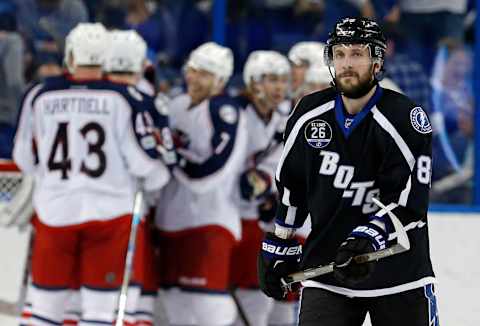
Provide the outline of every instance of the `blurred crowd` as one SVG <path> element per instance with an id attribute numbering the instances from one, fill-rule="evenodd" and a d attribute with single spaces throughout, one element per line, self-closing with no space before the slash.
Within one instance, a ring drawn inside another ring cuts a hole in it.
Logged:
<path id="1" fill-rule="evenodd" d="M 371 17 L 381 22 L 389 40 L 385 75 L 401 90 L 429 112 L 434 124 L 435 135 L 432 198 L 439 202 L 467 203 L 471 201 L 471 188 L 473 169 L 472 119 L 474 106 L 472 81 L 473 67 L 472 58 L 475 12 L 475 1 L 471 0 L 237 0 L 227 2 L 225 45 L 233 50 L 235 64 L 234 74 L 227 88 L 228 93 L 238 94 L 243 86 L 241 74 L 245 61 L 252 51 L 270 49 L 286 54 L 292 46 L 300 41 L 325 41 L 335 21 L 342 16 L 360 16 Z M 0 0 L 0 157 L 9 157 L 21 97 L 28 84 L 52 76 L 61 74 L 63 70 L 62 60 L 65 36 L 79 22 L 101 22 L 109 29 L 135 29 L 147 42 L 149 66 L 144 75 L 155 85 L 156 91 L 173 97 L 185 88 L 181 70 L 188 55 L 194 48 L 211 39 L 213 0 Z"/>

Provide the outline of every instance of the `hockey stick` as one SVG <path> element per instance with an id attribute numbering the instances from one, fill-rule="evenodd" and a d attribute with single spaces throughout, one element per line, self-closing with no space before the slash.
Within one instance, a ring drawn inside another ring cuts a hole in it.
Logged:
<path id="1" fill-rule="evenodd" d="M 381 216 L 387 213 L 391 220 L 397 237 L 397 243 L 391 247 L 381 250 L 356 256 L 352 259 L 357 263 L 364 263 L 385 258 L 391 256 L 410 250 L 410 242 L 406 232 L 398 218 L 391 210 L 393 209 L 386 206 L 374 197 L 373 199 L 374 203 L 381 208 Z M 291 289 L 292 284 L 310 279 L 322 275 L 330 273 L 334 271 L 335 263 L 333 262 L 326 265 L 307 269 L 307 270 L 297 272 L 289 275 L 281 280 L 285 290 Z"/>
<path id="2" fill-rule="evenodd" d="M 242 306 L 240 301 L 236 293 L 235 292 L 236 289 L 232 287 L 232 288 L 229 289 L 230 294 L 232 297 L 237 308 L 238 314 L 244 326 L 251 326 L 251 325 L 247 317 L 247 315 L 243 307 Z"/>
<path id="3" fill-rule="evenodd" d="M 132 221 L 125 261 L 125 265 L 122 284 L 120 290 L 117 308 L 117 316 L 115 326 L 124 326 L 124 321 L 128 288 L 133 268 L 133 262 L 136 245 L 136 238 L 138 226 L 141 222 L 142 214 L 143 199 L 144 195 L 143 190 L 143 180 L 139 180 L 138 183 L 134 201 Z"/>

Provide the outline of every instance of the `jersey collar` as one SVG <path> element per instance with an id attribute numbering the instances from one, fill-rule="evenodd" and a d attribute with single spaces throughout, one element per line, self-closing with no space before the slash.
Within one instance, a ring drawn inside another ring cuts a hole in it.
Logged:
<path id="1" fill-rule="evenodd" d="M 335 113 L 337 122 L 345 137 L 348 138 L 354 130 L 376 104 L 380 98 L 384 90 L 377 84 L 377 88 L 374 93 L 370 99 L 360 112 L 353 116 L 346 117 L 343 102 L 340 94 L 337 95 L 335 101 Z M 350 123 L 350 127 L 346 129 L 346 123 L 346 119 L 354 119 L 347 123 Z"/>

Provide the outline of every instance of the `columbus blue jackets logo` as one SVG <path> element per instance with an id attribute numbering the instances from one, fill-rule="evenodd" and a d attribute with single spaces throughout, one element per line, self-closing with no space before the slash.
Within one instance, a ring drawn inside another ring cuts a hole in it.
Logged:
<path id="1" fill-rule="evenodd" d="M 309 145 L 315 148 L 323 148 L 327 146 L 330 142 L 332 138 L 332 130 L 330 125 L 326 121 L 317 119 L 308 123 L 308 124 L 305 128 L 305 139 Z"/>
<path id="2" fill-rule="evenodd" d="M 416 107 L 411 110 L 410 114 L 410 118 L 412 125 L 416 131 L 417 131 L 423 134 L 427 134 L 432 132 L 432 127 L 427 115 L 423 110 L 421 107 Z"/>
<path id="3" fill-rule="evenodd" d="M 229 124 L 233 124 L 236 123 L 237 119 L 237 112 L 235 108 L 233 106 L 229 105 L 224 105 L 220 108 L 219 113 L 219 114 L 223 121 Z"/>

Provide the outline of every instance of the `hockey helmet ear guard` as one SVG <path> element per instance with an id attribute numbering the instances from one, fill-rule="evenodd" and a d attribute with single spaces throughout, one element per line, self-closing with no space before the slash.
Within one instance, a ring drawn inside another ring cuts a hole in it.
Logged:
<path id="1" fill-rule="evenodd" d="M 345 18 L 336 23 L 333 31 L 329 35 L 324 51 L 324 61 L 329 66 L 333 66 L 333 46 L 341 44 L 365 44 L 369 46 L 372 59 L 380 63 L 383 63 L 387 46 L 386 43 L 386 39 L 378 23 L 368 18 Z"/>

